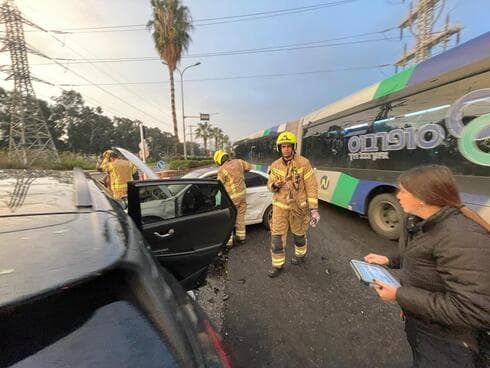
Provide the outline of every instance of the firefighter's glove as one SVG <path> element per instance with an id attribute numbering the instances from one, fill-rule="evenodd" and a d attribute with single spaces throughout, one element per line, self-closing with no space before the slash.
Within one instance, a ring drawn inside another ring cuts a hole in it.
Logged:
<path id="1" fill-rule="evenodd" d="M 312 209 L 311 211 L 311 215 L 310 226 L 315 227 L 319 223 L 320 219 L 320 215 L 318 209 Z"/>
<path id="2" fill-rule="evenodd" d="M 274 192 L 281 190 L 279 189 L 286 183 L 283 181 L 279 180 L 277 181 L 272 184 L 272 188 Z"/>

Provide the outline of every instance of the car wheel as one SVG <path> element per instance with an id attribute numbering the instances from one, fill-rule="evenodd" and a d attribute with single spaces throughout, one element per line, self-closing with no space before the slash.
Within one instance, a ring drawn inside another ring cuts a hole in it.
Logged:
<path id="1" fill-rule="evenodd" d="M 268 230 L 270 230 L 272 219 L 272 205 L 270 205 L 266 210 L 264 213 L 263 218 L 263 226 Z"/>
<path id="2" fill-rule="evenodd" d="M 391 240 L 395 240 L 399 238 L 401 230 L 403 213 L 398 201 L 394 195 L 390 193 L 385 193 L 376 196 L 370 201 L 368 209 L 368 219 L 371 226 L 374 231 L 383 237 Z"/>

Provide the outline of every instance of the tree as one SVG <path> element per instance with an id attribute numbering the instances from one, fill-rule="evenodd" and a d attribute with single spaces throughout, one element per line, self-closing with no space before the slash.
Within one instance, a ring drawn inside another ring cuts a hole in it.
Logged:
<path id="1" fill-rule="evenodd" d="M 100 107 L 94 108 L 85 106 L 82 110 L 79 118 L 69 123 L 67 129 L 68 138 L 67 143 L 71 151 L 85 153 L 100 153 L 113 145 L 114 141 L 114 126 L 111 119 L 102 114 L 102 110 Z"/>
<path id="2" fill-rule="evenodd" d="M 212 128 L 209 122 L 200 122 L 202 123 L 198 123 L 198 127 L 195 130 L 195 134 L 196 138 L 200 138 L 203 139 L 205 154 L 207 154 L 207 146 L 208 140 L 211 136 L 211 130 Z"/>
<path id="3" fill-rule="evenodd" d="M 167 132 L 163 132 L 157 128 L 146 128 L 145 133 L 145 138 L 149 143 L 150 158 L 155 161 L 162 159 L 162 157 L 170 157 L 175 155 L 176 138 L 172 134 Z"/>
<path id="4" fill-rule="evenodd" d="M 228 135 L 223 135 L 221 143 L 222 145 L 222 149 L 229 150 L 230 146 L 230 140 Z"/>
<path id="5" fill-rule="evenodd" d="M 122 147 L 132 152 L 139 152 L 140 135 L 139 130 L 139 125 L 138 121 L 134 121 L 127 118 L 115 117 L 113 121 L 115 126 L 114 135 L 114 145 Z"/>
<path id="6" fill-rule="evenodd" d="M 10 118 L 10 114 L 8 110 L 9 97 L 9 93 L 7 91 L 0 87 L 0 149 L 8 149 L 9 144 L 8 140 L 9 136 Z"/>
<path id="7" fill-rule="evenodd" d="M 47 123 L 53 137 L 56 140 L 55 145 L 63 150 L 72 148 L 67 143 L 69 138 L 67 135 L 69 126 L 77 125 L 81 121 L 83 120 L 83 110 L 85 106 L 85 103 L 80 93 L 73 90 L 68 91 L 63 91 L 61 95 L 52 99 L 55 104 L 51 106 L 50 113 L 47 117 Z"/>
<path id="8" fill-rule="evenodd" d="M 174 129 L 174 134 L 178 142 L 178 134 L 175 101 L 174 72 L 181 59 L 182 53 L 188 50 L 191 39 L 189 32 L 193 29 L 192 20 L 189 9 L 185 6 L 181 4 L 180 0 L 151 0 L 151 4 L 153 12 L 153 18 L 147 24 L 148 29 L 152 32 L 155 47 L 158 52 L 161 59 L 168 67 L 170 82 L 171 105 Z"/>
<path id="9" fill-rule="evenodd" d="M 210 131 L 211 137 L 214 138 L 215 146 L 215 150 L 218 150 L 220 145 L 220 140 L 223 135 L 223 133 L 222 129 L 217 127 L 214 127 L 210 129 Z"/>

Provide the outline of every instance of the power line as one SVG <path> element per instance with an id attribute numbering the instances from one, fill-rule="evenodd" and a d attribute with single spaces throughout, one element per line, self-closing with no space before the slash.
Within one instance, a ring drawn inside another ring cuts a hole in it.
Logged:
<path id="1" fill-rule="evenodd" d="M 142 113 L 154 120 L 156 122 L 161 121 L 165 124 L 169 124 L 162 121 L 162 119 L 156 117 L 126 101 L 125 100 L 109 91 L 104 90 L 103 88 L 99 88 L 104 92 L 109 94 L 113 97 L 119 100 L 125 104 Z M 64 69 L 69 71 L 88 82 L 93 83 L 82 75 L 62 64 L 55 59 L 50 57 L 36 49 L 32 48 L 35 51 L 41 56 L 51 60 L 56 64 L 62 66 Z M 95 68 L 113 80 L 118 81 L 109 74 L 103 70 L 99 67 L 90 62 L 89 63 Z M 139 94 L 133 92 L 125 87 L 130 93 L 135 95 L 146 103 L 147 101 L 142 98 Z M 85 57 L 76 50 L 69 46 L 66 46 L 72 51 L 80 56 Z M 63 42 L 57 37 L 53 35 L 50 36 L 60 42 Z M 35 24 L 33 23 L 29 21 L 29 23 Z M 167 116 L 169 114 L 166 112 Z"/>
<path id="2" fill-rule="evenodd" d="M 122 102 L 127 105 L 140 112 L 154 119 L 158 122 L 160 119 L 154 117 L 143 110 L 126 101 L 120 97 L 109 91 L 103 88 L 90 80 L 79 73 L 67 67 L 55 60 L 53 60 L 55 63 L 61 66 L 75 75 L 80 78 L 88 82 L 88 85 L 91 85 L 106 93 Z M 49 58 L 50 57 L 46 56 L 45 57 L 49 59 Z M 63 86 L 62 84 L 59 85 Z"/>
<path id="3" fill-rule="evenodd" d="M 222 51 L 212 52 L 197 54 L 189 54 L 182 57 L 185 58 L 198 58 L 239 55 L 254 54 L 273 52 L 287 51 L 338 46 L 383 41 L 388 41 L 397 40 L 399 37 L 387 37 L 364 40 L 335 43 L 329 43 L 329 42 L 357 37 L 376 34 L 383 34 L 393 29 L 394 28 L 390 28 L 383 31 L 369 32 L 350 36 L 346 36 L 330 39 L 278 46 L 260 48 Z M 73 64 L 96 63 L 111 63 L 128 62 L 151 61 L 160 61 L 160 57 L 147 56 L 149 57 L 130 57 L 110 58 L 88 59 L 56 58 L 56 60 Z M 43 65 L 50 65 L 53 63 L 37 63 L 32 65 L 40 66 Z"/>
<path id="4" fill-rule="evenodd" d="M 361 0 L 341 0 L 331 2 L 318 4 L 307 6 L 275 10 L 262 12 L 258 12 L 235 15 L 219 17 L 195 19 L 193 22 L 194 26 L 204 26 L 254 20 L 268 18 L 305 12 L 347 4 L 359 1 Z M 56 30 L 52 30 L 52 32 L 65 33 L 93 33 L 116 32 L 141 31 L 147 31 L 146 24 L 128 24 L 130 25 L 106 26 L 82 27 L 65 28 Z"/>
<path id="5" fill-rule="evenodd" d="M 231 80 L 277 77 L 300 75 L 316 74 L 337 72 L 358 70 L 375 69 L 391 66 L 391 64 L 380 64 L 380 65 L 360 67 L 351 67 L 330 69 L 311 71 L 307 71 L 291 73 L 258 74 L 254 75 L 242 76 L 220 77 L 214 78 L 190 79 L 186 79 L 186 83 L 189 82 L 220 81 Z M 134 85 L 148 85 L 165 84 L 170 82 L 168 81 L 145 81 L 141 82 L 134 82 L 128 83 Z M 93 84 L 60 84 L 61 86 L 68 87 L 78 87 L 89 86 Z M 120 83 L 100 83 L 96 86 L 118 86 L 123 85 Z"/>
<path id="6" fill-rule="evenodd" d="M 313 6 L 308 9 L 300 10 L 283 11 L 283 12 L 276 14 L 267 15 L 250 17 L 246 18 L 233 20 L 213 22 L 208 23 L 196 24 L 197 27 L 201 26 L 205 26 L 223 24 L 233 23 L 247 21 L 262 19 L 293 14 L 301 13 L 307 11 L 316 10 L 330 7 L 340 5 L 342 5 L 358 1 L 360 0 L 342 0 L 344 1 L 339 1 L 325 4 L 317 6 Z"/>

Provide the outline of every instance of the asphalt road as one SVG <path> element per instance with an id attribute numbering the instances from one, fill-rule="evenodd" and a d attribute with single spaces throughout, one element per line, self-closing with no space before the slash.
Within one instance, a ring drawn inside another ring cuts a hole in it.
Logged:
<path id="1" fill-rule="evenodd" d="M 288 246 L 286 270 L 277 278 L 271 279 L 266 275 L 270 265 L 270 235 L 260 225 L 247 227 L 247 244 L 231 249 L 223 272 L 210 281 L 215 284 L 220 283 L 224 285 L 224 298 L 215 291 L 221 305 L 214 304 L 211 309 L 220 310 L 223 325 L 221 329 L 225 345 L 236 367 L 409 367 L 411 362 L 410 349 L 406 341 L 397 305 L 386 303 L 380 300 L 374 290 L 360 283 L 349 266 L 349 259 L 360 259 L 369 252 L 388 254 L 396 251 L 396 243 L 382 239 L 371 231 L 366 220 L 340 208 L 322 204 L 320 210 L 321 222 L 317 228 L 310 230 L 308 259 L 304 265 L 294 266 L 288 262 L 294 250 L 292 246 Z"/>

